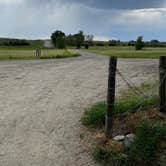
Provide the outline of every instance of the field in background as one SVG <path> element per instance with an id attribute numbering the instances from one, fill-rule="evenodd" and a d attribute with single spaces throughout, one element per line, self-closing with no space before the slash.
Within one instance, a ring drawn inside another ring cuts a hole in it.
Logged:
<path id="1" fill-rule="evenodd" d="M 141 51 L 137 51 L 136 52 L 135 47 L 122 46 L 93 46 L 95 47 L 91 47 L 90 46 L 89 51 L 96 53 L 99 53 L 105 55 L 112 56 L 116 56 L 122 58 L 158 58 L 163 55 L 166 55 L 166 48 L 158 47 L 159 48 L 146 47 L 142 50 Z"/>
<path id="2" fill-rule="evenodd" d="M 36 50 L 30 49 L 26 49 L 22 47 L 21 46 L 18 50 L 16 47 L 12 49 L 7 48 L 9 49 L 3 49 L 5 48 L 1 49 L 0 47 L 0 60 L 13 59 L 36 59 Z M 46 59 L 63 58 L 79 56 L 79 54 L 72 51 L 65 50 L 47 49 L 43 49 L 41 55 L 41 59 Z"/>
<path id="3" fill-rule="evenodd" d="M 8 42 L 9 40 L 13 40 L 15 39 L 1 38 L 0 37 L 0 50 L 26 50 L 24 49 L 28 50 L 37 49 L 39 48 L 40 49 L 44 48 L 44 41 L 40 40 L 25 40 L 31 45 L 21 46 L 5 46 L 1 45 L 1 43 Z"/>

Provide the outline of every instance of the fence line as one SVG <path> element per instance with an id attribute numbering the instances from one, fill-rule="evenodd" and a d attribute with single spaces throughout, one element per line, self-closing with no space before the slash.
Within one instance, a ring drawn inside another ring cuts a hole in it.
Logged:
<path id="1" fill-rule="evenodd" d="M 146 94 L 135 85 L 130 79 L 126 78 L 118 68 L 117 70 L 117 58 L 115 57 L 111 57 L 110 60 L 109 66 L 108 87 L 107 106 L 106 125 L 106 135 L 107 137 L 111 137 L 113 125 L 113 124 L 114 123 L 109 121 L 113 120 L 113 114 L 115 103 L 114 104 L 115 98 L 114 100 L 115 94 L 115 88 L 116 72 L 128 87 L 130 89 L 132 89 L 135 94 L 143 97 L 143 101 L 145 101 L 149 99 L 150 97 L 154 97 L 153 96 L 153 89 L 155 85 L 154 83 L 150 88 L 152 91 L 149 95 Z M 160 76 L 158 88 L 159 88 L 159 94 L 160 104 L 156 104 L 155 107 L 160 106 L 160 111 L 166 113 L 166 56 L 164 57 L 160 57 L 160 67 L 159 65 Z M 143 106 L 141 101 L 136 105 L 132 108 L 135 109 L 140 110 Z M 129 111 L 132 109 L 130 107 L 130 110 L 126 110 Z M 111 82 L 112 80 L 112 84 Z M 156 70 L 156 67 L 155 68 Z"/>

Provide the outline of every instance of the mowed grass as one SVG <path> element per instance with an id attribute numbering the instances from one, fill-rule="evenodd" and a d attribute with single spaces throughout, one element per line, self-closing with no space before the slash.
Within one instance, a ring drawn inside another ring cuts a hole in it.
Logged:
<path id="1" fill-rule="evenodd" d="M 161 56 L 166 56 L 166 48 L 158 48 L 146 47 L 142 50 L 137 51 L 136 52 L 135 47 L 130 46 L 93 46 L 95 47 L 90 47 L 89 50 L 90 51 L 92 52 L 101 54 L 111 56 L 116 56 L 120 58 L 159 58 Z"/>
<path id="2" fill-rule="evenodd" d="M 22 49 L 0 49 L 0 60 L 6 60 L 11 59 L 9 60 L 16 59 L 34 59 L 38 58 L 36 56 L 36 50 L 28 49 L 27 50 L 22 48 L 23 47 L 19 47 Z M 47 49 L 49 50 L 45 49 L 44 49 L 42 50 L 41 59 L 46 59 L 63 58 L 74 57 L 79 56 L 79 54 L 75 52 L 67 50 Z"/>

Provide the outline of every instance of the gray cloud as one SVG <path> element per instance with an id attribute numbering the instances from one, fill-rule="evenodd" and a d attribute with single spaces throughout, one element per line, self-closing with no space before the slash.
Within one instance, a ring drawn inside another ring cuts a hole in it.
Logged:
<path id="1" fill-rule="evenodd" d="M 166 10 L 164 7 L 164 2 L 159 0 L 157 4 L 162 4 L 161 8 L 157 8 L 153 7 L 153 0 L 149 4 L 150 8 L 144 9 L 130 9 L 132 5 L 128 5 L 128 9 L 120 9 L 119 10 L 120 6 L 116 8 L 116 2 L 113 7 L 107 8 L 110 4 L 116 1 L 103 1 L 101 2 L 106 4 L 100 5 L 101 1 L 98 0 L 85 1 L 83 2 L 72 0 L 46 0 L 34 0 L 36 1 L 28 0 L 9 0 L 5 1 L 0 0 L 0 8 L 1 12 L 0 19 L 1 23 L 0 32 L 0 36 L 5 36 L 25 38 L 44 38 L 49 37 L 52 32 L 57 29 L 62 30 L 67 33 L 75 33 L 81 29 L 88 33 L 93 34 L 101 38 L 109 38 L 113 37 L 122 39 L 126 40 L 128 39 L 135 38 L 137 35 L 144 34 L 146 38 L 154 37 L 163 38 L 164 28 L 162 28 L 166 26 Z M 141 8 L 145 8 L 145 2 L 143 7 Z M 94 2 L 96 2 L 93 7 Z"/>
<path id="2" fill-rule="evenodd" d="M 134 9 L 151 8 L 159 8 L 163 7 L 163 5 L 166 1 L 166 0 L 46 0 L 48 1 L 42 0 L 35 0 L 37 1 L 30 0 L 29 2 L 33 4 L 42 5 L 50 4 L 54 4 L 54 5 L 59 3 L 63 5 L 66 3 L 70 4 L 74 3 L 81 4 L 95 8 L 110 9 Z"/>

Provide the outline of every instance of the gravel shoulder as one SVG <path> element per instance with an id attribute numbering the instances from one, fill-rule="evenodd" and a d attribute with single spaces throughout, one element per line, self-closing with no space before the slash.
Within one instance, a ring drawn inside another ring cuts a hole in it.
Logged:
<path id="1" fill-rule="evenodd" d="M 30 60 L 8 61 L 0 61 L 0 147 L 0 165 L 7 166 L 65 166 L 69 165 L 74 166 L 96 166 L 86 149 L 81 142 L 80 135 L 82 132 L 82 127 L 79 120 L 84 111 L 84 108 L 97 101 L 104 100 L 106 97 L 108 71 L 108 57 L 97 55 L 92 53 L 88 53 L 83 51 L 78 51 L 83 55 L 80 57 L 67 59 L 45 60 Z M 119 59 L 118 63 L 118 67 L 124 74 L 127 78 L 131 79 L 134 83 L 138 84 L 145 82 L 153 81 L 158 79 L 158 60 L 144 59 Z M 126 87 L 124 82 L 117 78 L 117 95 L 119 90 Z"/>

